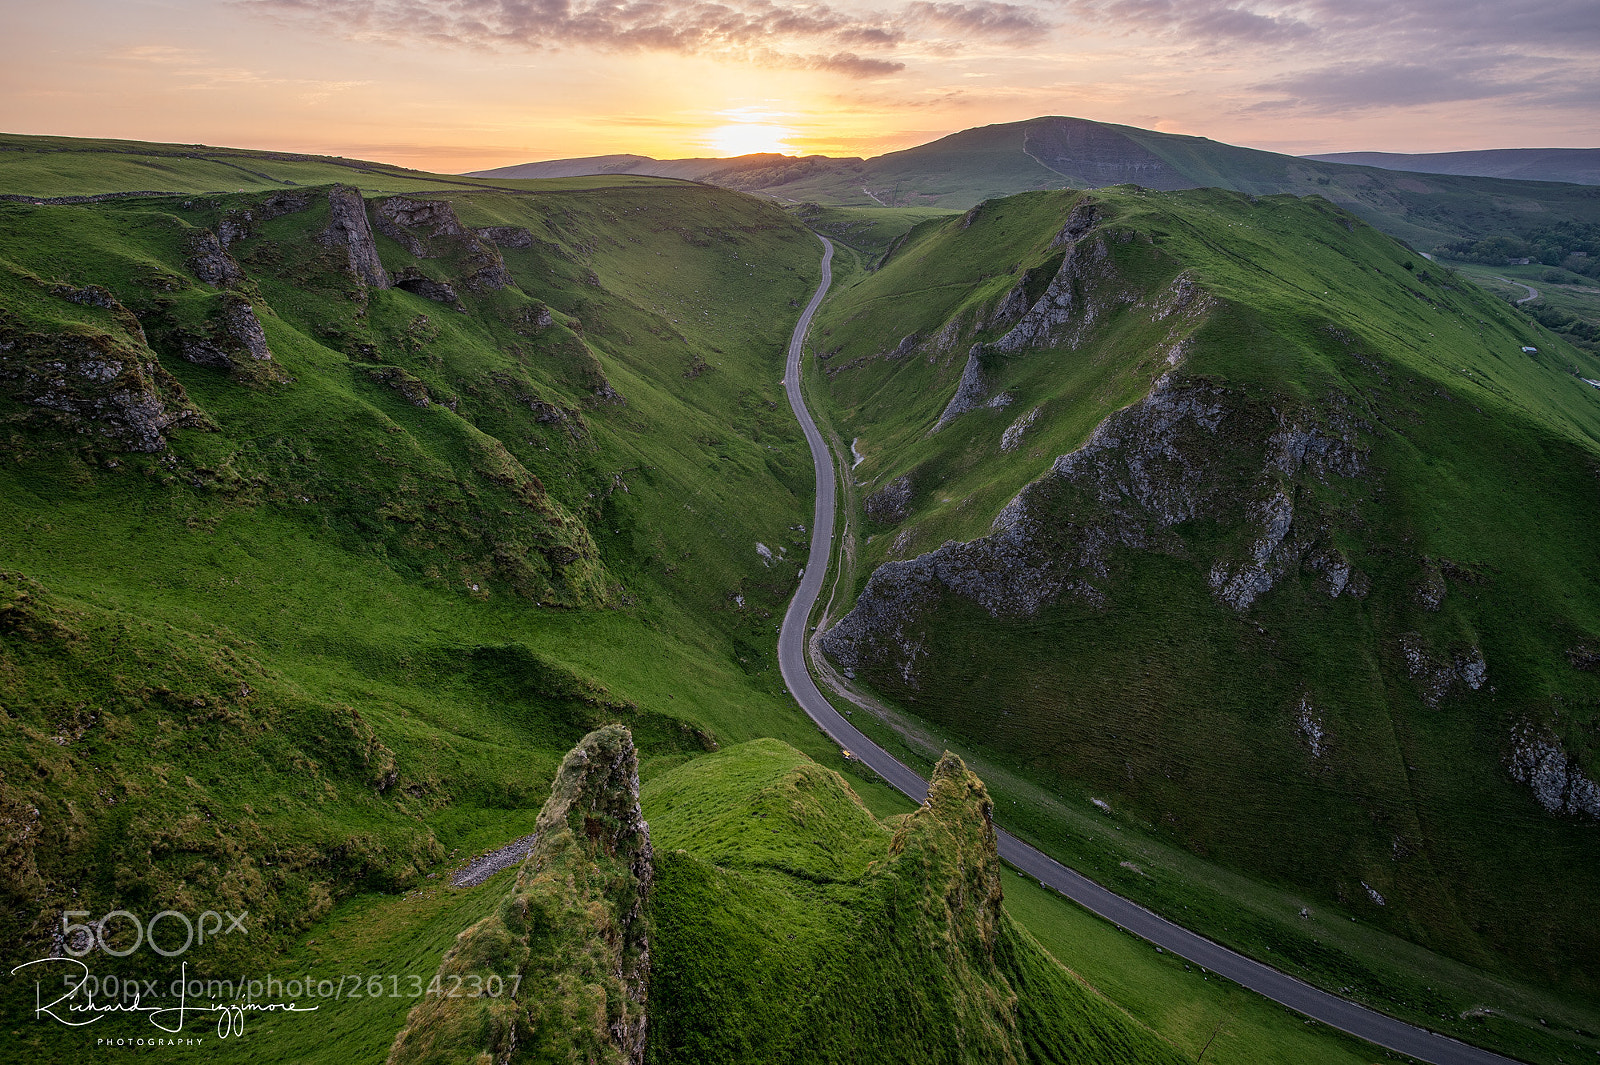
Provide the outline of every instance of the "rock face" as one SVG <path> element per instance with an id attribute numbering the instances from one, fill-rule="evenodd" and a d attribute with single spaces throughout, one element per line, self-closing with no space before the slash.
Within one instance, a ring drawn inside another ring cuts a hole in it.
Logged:
<path id="1" fill-rule="evenodd" d="M 115 440 L 131 452 L 160 452 L 168 446 L 164 433 L 171 428 L 206 425 L 204 417 L 190 406 L 183 388 L 147 353 L 132 348 L 105 334 L 43 334 L 0 331 L 0 382 L 18 401 L 56 413 L 79 430 Z"/>
<path id="2" fill-rule="evenodd" d="M 525 249 L 532 246 L 533 240 L 531 232 L 526 228 L 515 226 L 491 226 L 478 228 L 474 232 L 481 238 L 489 241 L 503 249 Z"/>
<path id="3" fill-rule="evenodd" d="M 933 431 L 940 430 L 960 415 L 984 406 L 988 399 L 991 387 L 990 374 L 986 373 L 984 365 L 984 345 L 978 344 L 971 348 L 955 393 L 938 419 Z"/>
<path id="4" fill-rule="evenodd" d="M 323 245 L 346 249 L 349 272 L 367 286 L 380 289 L 390 287 L 390 280 L 379 258 L 367 215 L 365 202 L 358 189 L 336 184 L 329 190 L 330 221 L 318 238 Z"/>
<path id="5" fill-rule="evenodd" d="M 876 522 L 887 525 L 898 524 L 907 517 L 913 496 L 912 480 L 907 476 L 899 476 L 866 498 L 864 507 L 869 518 Z"/>
<path id="6" fill-rule="evenodd" d="M 458 303 L 459 297 L 456 291 L 449 283 L 428 277 L 415 267 L 406 267 L 394 275 L 392 286 L 434 301 L 454 305 Z"/>
<path id="7" fill-rule="evenodd" d="M 1174 527 L 1200 519 L 1234 530 L 1204 568 L 1217 599 L 1243 611 L 1304 559 L 1325 566 L 1330 558 L 1319 518 L 1296 522 L 1295 484 L 1357 477 L 1366 465 L 1355 424 L 1322 424 L 1310 413 L 1262 409 L 1240 395 L 1199 383 L 1175 384 L 1169 376 L 1159 380 L 1146 399 L 1106 419 L 1080 448 L 1057 459 L 1048 474 L 1024 488 L 996 518 L 990 534 L 972 542 L 949 541 L 935 551 L 909 560 L 886 563 L 874 572 L 854 609 L 824 635 L 821 646 L 849 672 L 873 662 L 891 666 L 913 686 L 927 618 L 945 594 L 968 598 L 996 617 L 1027 617 L 1067 595 L 1102 603 L 1117 549 L 1151 551 L 1187 559 L 1191 552 Z"/>
<path id="8" fill-rule="evenodd" d="M 375 206 L 376 224 L 378 231 L 396 241 L 417 258 L 432 257 L 431 241 L 438 238 L 458 238 L 466 236 L 468 232 L 455 213 L 451 204 L 446 201 L 418 200 L 403 196 L 395 196 L 378 201 Z"/>
<path id="9" fill-rule="evenodd" d="M 1152 296 L 1139 285 L 1121 277 L 1116 267 L 1113 245 L 1136 239 L 1132 230 L 1109 231 L 1096 228 L 1101 220 L 1098 206 L 1088 197 L 1076 203 L 1050 245 L 1063 250 L 1059 263 L 1036 298 L 1030 295 L 1051 267 L 1049 263 L 1025 272 L 1017 284 L 986 311 L 978 311 L 970 324 L 976 332 L 1010 326 L 996 341 L 972 345 L 955 392 L 933 427 L 936 432 L 961 415 L 977 409 L 1009 407 L 1015 396 L 999 389 L 1007 359 L 1041 349 L 1076 350 L 1111 311 L 1126 304 L 1143 303 L 1154 321 L 1169 320 L 1170 335 L 1158 353 L 1169 370 L 1181 363 L 1189 333 L 1212 309 L 1214 301 L 1185 275 L 1180 274 L 1165 291 Z M 951 348 L 963 330 L 963 318 L 959 314 L 948 321 L 931 346 L 930 361 Z M 1014 450 L 1032 420 L 1007 433 L 1004 450 Z"/>
<path id="10" fill-rule="evenodd" d="M 443 984 L 499 988 L 502 993 L 471 997 L 427 996 L 411 1010 L 389 1053 L 388 1063 L 567 1061 L 598 1065 L 644 1065 L 650 961 L 646 908 L 654 872 L 650 836 L 639 807 L 636 752 L 628 729 L 612 724 L 587 735 L 565 758 L 536 824 L 537 841 L 517 872 L 516 881 L 494 912 L 460 934 L 439 965 Z"/>
<path id="11" fill-rule="evenodd" d="M 209 331 L 205 334 L 182 332 L 176 334 L 174 339 L 180 355 L 189 362 L 226 369 L 234 369 L 252 362 L 272 362 L 272 357 L 265 334 L 252 304 L 237 294 L 230 293 L 223 295 L 221 308 L 213 319 Z"/>
<path id="12" fill-rule="evenodd" d="M 1073 208 L 1051 245 L 1067 249 L 1061 264 L 1041 296 L 1031 305 L 1012 329 L 995 343 L 995 350 L 1009 354 L 1026 348 L 1077 342 L 1078 337 L 1097 320 L 1097 302 L 1083 298 L 1085 285 L 1102 285 L 1112 278 L 1110 246 L 1104 237 L 1087 240 L 1099 216 L 1093 202 L 1086 199 Z M 1015 290 L 1000 307 L 1016 306 Z"/>
<path id="13" fill-rule="evenodd" d="M 459 261 L 459 280 L 470 290 L 480 292 L 496 291 L 512 285 L 512 278 L 497 247 L 503 239 L 505 247 L 531 247 L 532 234 L 519 227 L 488 227 L 477 231 L 463 226 L 449 201 L 420 200 L 397 195 L 377 202 L 375 212 L 377 229 L 418 258 L 451 258 Z M 428 298 L 444 301 L 442 297 L 411 288 Z M 396 279 L 397 286 L 407 288 L 407 282 Z"/>
<path id="14" fill-rule="evenodd" d="M 1481 690 L 1487 679 L 1487 665 L 1480 649 L 1475 647 L 1446 656 L 1435 655 L 1429 651 L 1422 636 L 1416 633 L 1407 633 L 1400 637 L 1401 650 L 1406 662 L 1408 672 L 1425 704 L 1436 709 L 1447 696 L 1463 689 L 1473 691 Z"/>
<path id="15" fill-rule="evenodd" d="M 1600 818 L 1600 785 L 1586 775 L 1576 761 L 1564 748 L 1556 734 L 1547 727 L 1524 722 L 1512 731 L 1512 750 L 1508 760 L 1510 774 L 1514 780 L 1529 787 L 1538 803 L 1549 813 Z"/>
<path id="16" fill-rule="evenodd" d="M 984 407 L 1005 407 L 1013 398 L 1005 393 L 996 394 L 997 361 L 1031 349 L 1058 347 L 1075 348 L 1110 306 L 1136 298 L 1132 292 L 1123 292 L 1112 264 L 1110 237 L 1093 233 L 1100 214 L 1092 200 L 1085 198 L 1074 207 L 1050 246 L 1065 249 L 1059 266 L 1037 299 L 1029 299 L 1036 271 L 1031 270 L 988 312 L 977 316 L 976 327 L 983 330 L 1008 325 L 1012 327 L 991 345 L 973 344 L 955 392 L 933 428 L 936 432 L 964 413 Z M 934 351 L 947 350 L 962 326 L 958 315 L 942 329 Z M 913 333 L 900 348 L 918 339 Z"/>
<path id="17" fill-rule="evenodd" d="M 1041 411 L 1041 407 L 1035 407 L 1026 414 L 1020 417 L 1006 429 L 1002 435 L 1000 447 L 1001 451 L 1007 453 L 1014 452 L 1020 446 L 1027 431 L 1033 426 Z"/>
<path id="18" fill-rule="evenodd" d="M 98 285 L 74 286 L 66 284 L 56 284 L 49 287 L 51 295 L 75 304 L 109 310 L 123 310 L 122 306 L 108 289 Z"/>
<path id="19" fill-rule="evenodd" d="M 228 287 L 243 281 L 245 275 L 239 266 L 225 250 L 217 234 L 209 230 L 202 230 L 191 239 L 190 252 L 186 264 L 192 273 L 203 282 L 220 287 Z"/>

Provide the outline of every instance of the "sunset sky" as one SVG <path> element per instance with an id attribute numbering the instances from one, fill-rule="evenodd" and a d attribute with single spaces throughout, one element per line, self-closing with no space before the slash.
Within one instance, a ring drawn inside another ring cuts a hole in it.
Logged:
<path id="1" fill-rule="evenodd" d="M 1434 151 L 1513 146 L 1600 146 L 1600 7 L 1595 0 L 1308 0 L 1044 0 L 1037 2 L 686 0 L 51 0 L 8 4 L 0 20 L 0 127 L 9 132 L 196 142 L 375 158 L 433 170 L 458 171 L 546 158 L 626 152 L 669 157 L 771 151 L 873 156 L 975 125 L 1061 113 L 1295 153 L 1346 150 Z"/>

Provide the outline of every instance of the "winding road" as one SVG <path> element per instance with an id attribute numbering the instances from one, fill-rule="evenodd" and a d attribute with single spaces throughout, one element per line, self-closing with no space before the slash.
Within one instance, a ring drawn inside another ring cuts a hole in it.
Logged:
<path id="1" fill-rule="evenodd" d="M 1538 298 L 1540 294 L 1536 288 L 1519 281 L 1503 277 L 1495 276 L 1495 279 L 1523 289 L 1528 293 L 1528 295 L 1515 301 L 1519 306 Z"/>
<path id="2" fill-rule="evenodd" d="M 1181 927 L 1090 880 L 1002 830 L 997 830 L 1000 855 L 1006 862 L 1123 929 L 1306 1016 L 1393 1051 L 1436 1065 L 1510 1065 L 1513 1060 L 1401 1021 L 1323 991 Z M 813 316 L 831 284 L 832 243 L 819 235 L 824 247 L 821 282 L 798 321 L 789 346 L 783 383 L 790 403 L 806 437 L 816 472 L 816 499 L 809 556 L 798 589 L 784 616 L 778 643 L 780 670 L 790 693 L 815 724 L 834 741 L 915 802 L 926 800 L 927 782 L 849 723 L 825 698 L 813 680 L 805 659 L 808 619 L 823 587 L 831 559 L 836 497 L 833 456 L 803 401 L 801 367 L 804 340 Z"/>

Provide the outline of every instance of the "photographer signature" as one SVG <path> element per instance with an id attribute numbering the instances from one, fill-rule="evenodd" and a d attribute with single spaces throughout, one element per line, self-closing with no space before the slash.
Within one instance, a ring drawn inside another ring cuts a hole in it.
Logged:
<path id="1" fill-rule="evenodd" d="M 97 985 L 88 966 L 80 960 L 69 957 L 46 957 L 23 963 L 10 970 L 13 976 L 33 966 L 47 967 L 57 965 L 76 967 L 78 977 L 75 981 L 70 970 L 64 979 L 68 990 L 53 1000 L 46 1002 L 40 984 L 36 982 L 35 1018 L 47 1017 L 68 1027 L 84 1027 L 116 1014 L 143 1015 L 155 1027 L 170 1034 L 182 1032 L 192 1015 L 215 1015 L 218 1038 L 243 1035 L 245 1016 L 250 1013 L 282 1013 L 315 1012 L 318 1006 L 302 1006 L 294 1002 L 246 1001 L 202 1006 L 189 1004 L 188 993 L 187 962 L 182 965 L 180 978 L 174 982 L 176 1005 L 145 1004 L 144 995 L 156 993 L 156 981 L 147 981 L 122 1001 L 106 1002 L 97 1001 L 94 992 Z"/>

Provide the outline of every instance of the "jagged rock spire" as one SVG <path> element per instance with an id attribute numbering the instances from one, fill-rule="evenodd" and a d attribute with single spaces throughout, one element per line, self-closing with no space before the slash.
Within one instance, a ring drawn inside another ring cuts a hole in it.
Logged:
<path id="1" fill-rule="evenodd" d="M 639 806 L 637 755 L 628 728 L 611 724 L 587 735 L 564 759 L 536 824 L 537 841 L 518 871 L 516 882 L 494 912 L 463 932 L 442 960 L 438 975 L 451 987 L 458 975 L 468 985 L 500 988 L 501 994 L 466 997 L 428 996 L 412 1010 L 388 1057 L 390 1065 L 455 1062 L 573 1061 L 591 1065 L 643 1065 L 646 1047 L 646 1005 L 650 968 L 646 907 L 653 877 L 653 859 L 648 828 Z"/>

